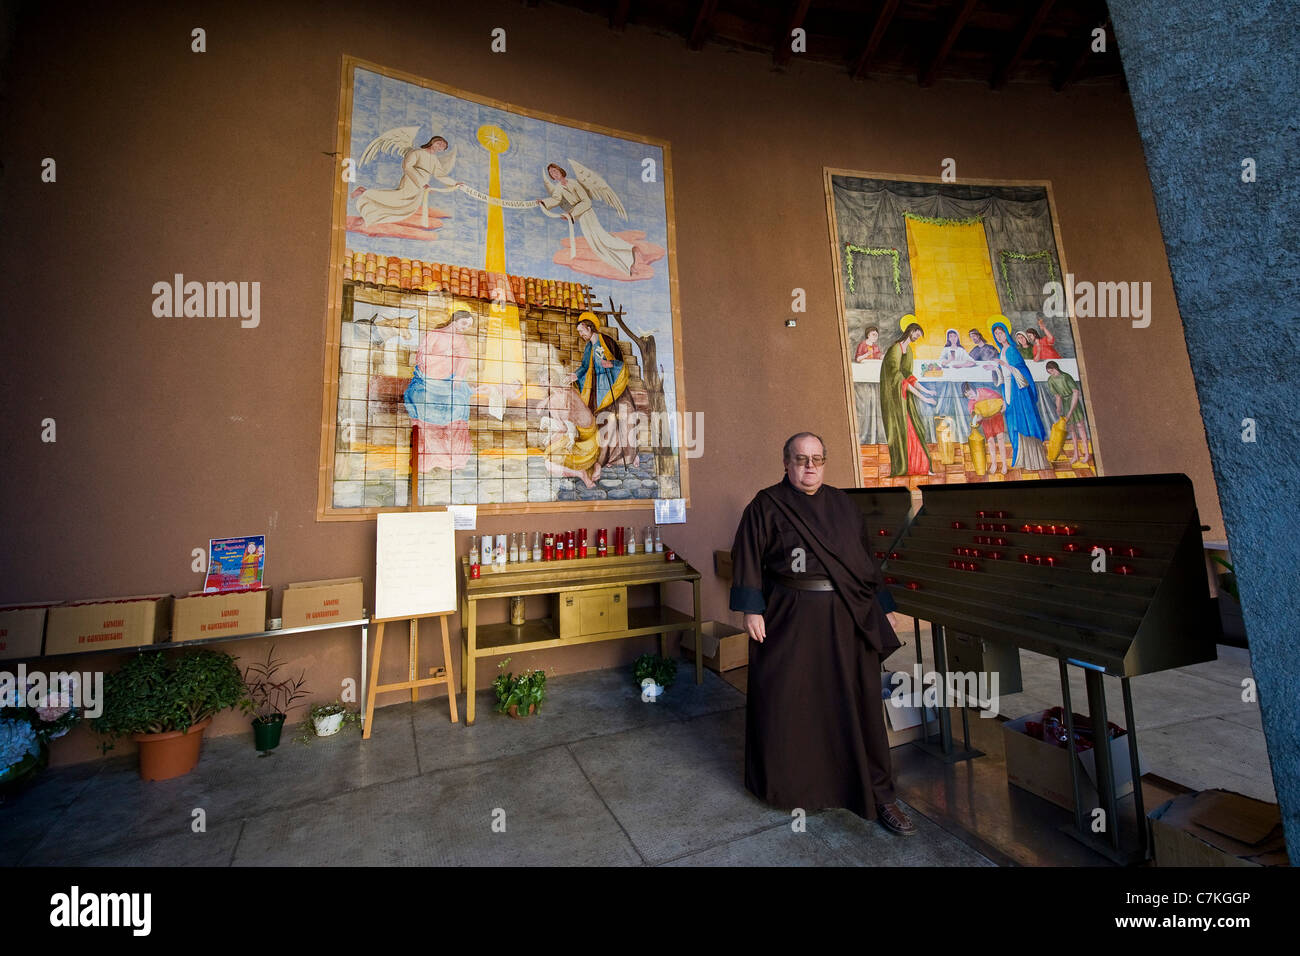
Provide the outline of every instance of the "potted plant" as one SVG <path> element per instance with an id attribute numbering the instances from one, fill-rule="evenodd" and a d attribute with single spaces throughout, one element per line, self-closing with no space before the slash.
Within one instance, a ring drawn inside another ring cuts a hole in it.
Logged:
<path id="1" fill-rule="evenodd" d="M 288 710 L 294 703 L 307 695 L 305 689 L 305 670 L 297 678 L 281 677 L 280 670 L 285 662 L 274 657 L 275 646 L 271 645 L 266 661 L 250 664 L 242 676 L 250 699 L 254 716 L 252 722 L 256 749 L 264 754 L 278 746 Z"/>
<path id="2" fill-rule="evenodd" d="M 198 762 L 203 732 L 217 712 L 237 706 L 246 712 L 251 704 L 234 657 L 226 653 L 203 649 L 169 658 L 159 651 L 143 652 L 128 660 L 122 668 L 105 676 L 102 715 L 91 720 L 95 731 L 112 739 L 130 735 L 139 745 L 139 773 L 144 780 L 165 780 L 188 773 Z"/>
<path id="3" fill-rule="evenodd" d="M 678 664 L 675 659 L 662 657 L 658 655 L 648 653 L 642 655 L 635 660 L 633 666 L 633 681 L 642 693 L 642 700 L 652 701 L 665 692 L 675 679 Z"/>
<path id="4" fill-rule="evenodd" d="M 320 704 L 315 705 L 310 709 L 308 717 L 313 727 L 315 735 L 319 737 L 327 737 L 338 733 L 348 723 L 359 723 L 360 715 L 349 711 L 340 700 L 332 703 Z"/>
<path id="5" fill-rule="evenodd" d="M 538 711 L 545 698 L 546 675 L 542 669 L 522 673 L 517 676 L 509 672 L 500 673 L 493 683 L 497 699 L 496 710 L 516 718 L 532 715 Z M 507 658 L 498 664 L 499 670 L 504 668 L 511 659 Z"/>
<path id="6" fill-rule="evenodd" d="M 31 782 L 48 763 L 50 742 L 66 734 L 82 718 L 76 702 L 80 699 L 78 674 L 72 672 L 62 676 L 60 683 L 48 689 L 33 676 L 29 676 L 22 694 L 12 696 L 17 703 L 0 706 L 0 795 L 16 792 Z"/>

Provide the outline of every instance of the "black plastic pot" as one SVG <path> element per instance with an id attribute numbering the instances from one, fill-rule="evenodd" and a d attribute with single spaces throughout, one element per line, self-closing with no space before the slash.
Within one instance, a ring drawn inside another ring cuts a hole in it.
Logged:
<path id="1" fill-rule="evenodd" d="M 256 717 L 252 722 L 255 739 L 255 746 L 258 751 L 268 751 L 277 747 L 280 743 L 283 726 L 286 718 L 285 714 L 276 714 L 264 720 Z"/>

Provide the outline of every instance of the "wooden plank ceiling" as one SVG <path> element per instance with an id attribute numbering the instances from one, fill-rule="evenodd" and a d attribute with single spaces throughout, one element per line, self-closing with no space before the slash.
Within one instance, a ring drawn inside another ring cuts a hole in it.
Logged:
<path id="1" fill-rule="evenodd" d="M 982 82 L 997 90 L 1013 83 L 1047 85 L 1058 91 L 1079 84 L 1126 87 L 1105 0 L 547 0 L 603 18 L 614 31 L 639 28 L 679 37 L 693 51 L 709 45 L 765 54 L 778 71 L 800 58 L 835 66 L 856 80 L 905 77 L 923 86 L 950 81 Z M 806 31 L 806 52 L 792 52 L 791 35 L 796 28 Z M 1096 29 L 1104 30 L 1104 51 L 1094 51 Z M 531 7 L 539 0 L 524 0 Z"/>

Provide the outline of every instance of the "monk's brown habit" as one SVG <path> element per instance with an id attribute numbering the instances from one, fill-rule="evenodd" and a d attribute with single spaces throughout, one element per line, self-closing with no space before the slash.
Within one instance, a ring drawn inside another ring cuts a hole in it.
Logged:
<path id="1" fill-rule="evenodd" d="M 841 490 L 824 485 L 810 496 L 785 480 L 759 492 L 744 512 L 733 545 L 733 584 L 730 603 L 732 610 L 764 614 L 766 641 L 750 641 L 746 727 L 746 787 L 766 803 L 785 808 L 815 809 L 841 807 L 872 820 L 876 805 L 895 801 L 881 698 L 881 660 L 900 645 L 884 614 L 894 606 L 869 547 L 869 531 L 860 508 Z M 781 582 L 777 576 L 832 579 L 835 591 L 799 590 Z"/>

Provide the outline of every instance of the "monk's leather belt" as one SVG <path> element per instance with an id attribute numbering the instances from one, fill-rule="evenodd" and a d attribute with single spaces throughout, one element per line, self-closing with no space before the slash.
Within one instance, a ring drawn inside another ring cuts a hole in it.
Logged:
<path id="1" fill-rule="evenodd" d="M 800 575 L 787 575 L 779 573 L 773 573 L 774 579 L 783 585 L 796 590 L 817 591 L 831 591 L 835 590 L 833 582 L 829 578 L 816 576 Z"/>

